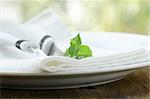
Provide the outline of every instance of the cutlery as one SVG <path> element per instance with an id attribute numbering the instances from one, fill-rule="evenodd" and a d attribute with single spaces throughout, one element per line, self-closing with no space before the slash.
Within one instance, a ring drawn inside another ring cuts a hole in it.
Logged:
<path id="1" fill-rule="evenodd" d="M 0 32 L 0 45 L 10 46 L 14 46 L 19 49 L 25 52 L 32 53 L 36 54 L 36 56 L 47 56 L 43 53 L 44 52 L 40 50 L 40 46 L 37 44 L 28 40 L 23 40 L 15 37 L 3 32 Z"/>

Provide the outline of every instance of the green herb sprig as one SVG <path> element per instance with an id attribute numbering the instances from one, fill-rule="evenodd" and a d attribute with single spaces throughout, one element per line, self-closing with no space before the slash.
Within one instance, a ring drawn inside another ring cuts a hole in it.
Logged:
<path id="1" fill-rule="evenodd" d="M 91 57 L 92 55 L 92 50 L 88 47 L 90 46 L 85 45 L 82 45 L 82 43 L 81 38 L 79 33 L 77 36 L 72 39 L 71 39 L 70 43 L 70 47 L 65 51 L 64 56 L 66 56 L 77 59 L 83 59 L 81 58 Z"/>

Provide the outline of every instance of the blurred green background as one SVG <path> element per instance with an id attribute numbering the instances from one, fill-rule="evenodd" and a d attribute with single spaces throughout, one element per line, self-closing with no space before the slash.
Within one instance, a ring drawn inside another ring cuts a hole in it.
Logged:
<path id="1" fill-rule="evenodd" d="M 10 3 L 17 3 L 19 6 L 21 17 L 22 22 L 23 22 L 31 18 L 36 15 L 40 12 L 47 8 L 52 8 L 62 19 L 64 23 L 70 31 L 101 31 L 122 32 L 129 32 L 141 34 L 148 35 L 150 31 L 149 26 L 150 28 L 150 14 L 149 16 L 150 10 L 150 4 L 149 0 L 18 0 L 20 1 L 15 1 Z"/>

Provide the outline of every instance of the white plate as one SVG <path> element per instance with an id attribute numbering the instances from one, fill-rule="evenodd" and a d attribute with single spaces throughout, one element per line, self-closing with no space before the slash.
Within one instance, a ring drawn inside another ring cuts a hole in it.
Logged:
<path id="1" fill-rule="evenodd" d="M 42 88 L 51 89 L 69 88 L 80 87 L 89 86 L 93 85 L 102 84 L 118 80 L 133 72 L 134 70 L 135 69 L 140 68 L 145 66 L 137 66 L 127 67 L 123 66 L 112 68 L 103 68 L 99 70 L 91 70 L 93 71 L 85 70 L 71 71 L 70 73 L 69 71 L 58 73 L 47 73 L 42 71 L 37 68 L 35 70 L 34 66 L 38 67 L 39 61 L 42 59 L 36 58 L 32 59 L 33 56 L 23 52 L 19 51 L 15 48 L 11 47 L 8 48 L 7 46 L 1 46 L 0 49 L 0 62 L 1 60 L 0 69 L 0 74 L 2 78 L 1 81 L 2 87 L 12 88 L 16 88 L 39 89 L 44 89 Z M 83 39 L 83 43 L 90 45 L 92 48 L 95 56 L 105 56 L 125 52 L 136 49 L 140 47 L 147 49 L 145 50 L 149 50 L 148 45 L 148 41 L 149 37 L 148 36 L 136 35 L 124 33 L 111 33 L 103 32 L 95 33 L 91 32 L 93 33 L 85 33 L 81 34 L 81 35 Z M 11 62 L 7 65 L 8 57 Z M 63 46 L 61 46 L 62 48 L 63 50 Z M 13 68 L 16 67 L 18 68 Z"/>
<path id="2" fill-rule="evenodd" d="M 33 76 L 35 75 L 31 76 L 16 75 L 14 76 L 2 76 L 1 79 L 1 87 L 3 88 L 7 88 L 24 89 L 56 89 L 73 88 L 82 87 L 98 85 L 107 83 L 119 80 L 123 78 L 127 75 L 133 72 L 133 70 L 130 70 L 126 71 L 111 72 L 105 73 L 91 73 L 83 74 L 65 75 L 57 75 Z"/>

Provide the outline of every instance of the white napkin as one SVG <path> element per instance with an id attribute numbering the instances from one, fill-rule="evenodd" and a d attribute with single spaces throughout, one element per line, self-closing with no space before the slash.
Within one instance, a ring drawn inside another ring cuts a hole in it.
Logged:
<path id="1" fill-rule="evenodd" d="M 50 9 L 46 9 L 46 10 L 42 12 L 38 15 L 34 17 L 28 21 L 23 24 L 22 27 L 22 28 L 30 26 L 37 26 L 35 27 L 41 28 L 46 32 L 44 33 L 50 35 L 58 42 L 65 41 L 66 39 L 70 38 L 71 34 L 68 31 L 65 26 L 62 22 L 58 15 L 53 11 Z M 38 34 L 36 33 L 37 34 L 32 34 L 34 35 Z"/>
<path id="2" fill-rule="evenodd" d="M 71 35 L 65 27 L 63 23 L 61 21 L 57 14 L 55 13 L 50 9 L 46 9 L 46 10 L 31 19 L 23 24 L 16 24 L 10 21 L 5 20 L 0 22 L 0 32 L 6 32 L 11 35 L 23 40 L 30 40 L 35 43 L 39 44 L 41 40 L 45 35 L 49 35 L 53 38 L 55 43 L 59 49 L 63 50 L 61 46 L 62 46 L 62 42 L 69 42 L 70 35 Z M 63 43 L 63 46 L 67 46 L 67 43 Z M 44 50 L 45 52 L 45 49 L 41 49 Z M 47 48 L 49 47 L 44 47 Z"/>
<path id="3" fill-rule="evenodd" d="M 80 70 L 82 71 L 83 70 L 91 69 L 89 70 L 96 69 L 106 68 L 111 67 L 112 68 L 119 66 L 127 66 L 131 65 L 136 66 L 146 66 L 150 65 L 150 57 L 148 55 L 149 52 L 144 50 L 145 49 L 141 49 L 139 50 L 135 50 L 131 52 L 119 54 L 117 55 L 111 55 L 108 57 L 95 57 L 87 58 L 79 60 L 64 57 L 56 56 L 50 57 L 46 59 L 45 58 L 42 62 L 41 68 L 49 72 L 69 71 Z"/>
<path id="4" fill-rule="evenodd" d="M 43 71 L 40 66 L 40 61 L 41 63 L 42 58 L 30 58 L 26 59 L 20 59 L 22 60 L 14 59 L 0 59 L 0 74 L 5 73 L 38 73 L 43 72 Z"/>

